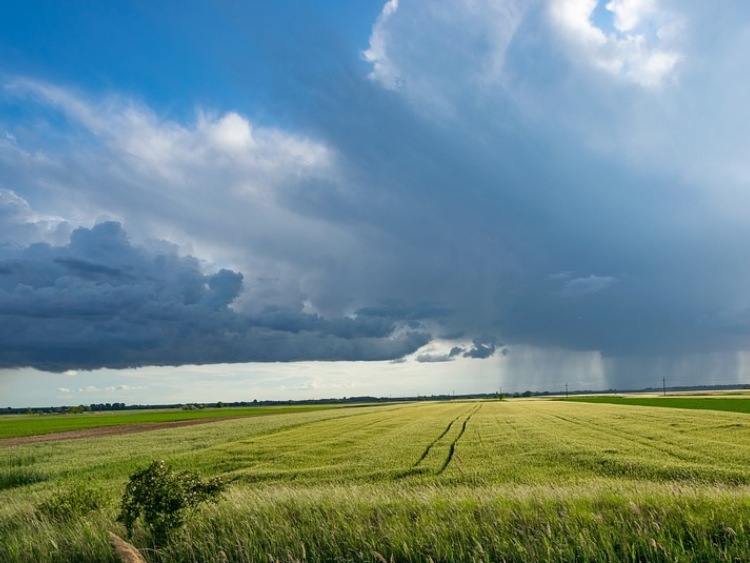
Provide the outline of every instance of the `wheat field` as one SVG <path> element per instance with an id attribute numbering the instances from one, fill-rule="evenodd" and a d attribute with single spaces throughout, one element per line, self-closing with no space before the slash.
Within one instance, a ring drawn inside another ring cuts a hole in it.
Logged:
<path id="1" fill-rule="evenodd" d="M 175 466 L 230 480 L 229 490 L 218 504 L 199 509 L 169 545 L 156 549 L 141 529 L 130 540 L 148 561 L 717 561 L 750 560 L 750 418 L 744 413 L 540 400 L 425 402 L 259 416 L 137 434 L 4 447 L 0 464 L 0 561 L 119 561 L 107 533 L 125 534 L 115 519 L 127 476 L 157 458 Z M 48 509 L 80 490 L 98 501 L 87 508 L 74 506 L 64 515 Z"/>

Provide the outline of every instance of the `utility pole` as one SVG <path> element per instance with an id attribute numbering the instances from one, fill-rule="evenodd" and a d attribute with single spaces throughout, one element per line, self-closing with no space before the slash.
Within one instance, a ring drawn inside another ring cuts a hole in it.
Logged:
<path id="1" fill-rule="evenodd" d="M 663 395 L 666 396 L 666 379 L 667 378 L 663 377 Z"/>
<path id="2" fill-rule="evenodd" d="M 566 381 L 565 386 L 565 392 L 566 400 L 568 397 L 568 384 Z"/>

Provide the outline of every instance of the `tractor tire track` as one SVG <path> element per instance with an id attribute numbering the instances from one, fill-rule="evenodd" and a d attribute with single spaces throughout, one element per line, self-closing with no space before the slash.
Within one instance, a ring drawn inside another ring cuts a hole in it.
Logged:
<path id="1" fill-rule="evenodd" d="M 449 432 L 453 425 L 461 416 L 459 415 L 449 423 L 442 433 L 426 447 L 421 456 L 413 466 L 413 468 L 417 468 L 427 456 L 433 447 Z"/>
<path id="2" fill-rule="evenodd" d="M 476 412 L 481 408 L 482 404 L 480 403 L 467 417 L 463 422 L 462 427 L 458 435 L 450 445 L 448 454 L 443 464 L 436 474 L 437 475 L 441 475 L 447 468 L 451 462 L 453 458 L 455 453 L 455 449 L 458 442 L 461 438 L 465 432 L 469 421 Z"/>

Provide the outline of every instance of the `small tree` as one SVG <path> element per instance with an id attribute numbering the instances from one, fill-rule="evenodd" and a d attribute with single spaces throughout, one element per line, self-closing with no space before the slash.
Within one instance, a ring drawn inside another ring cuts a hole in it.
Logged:
<path id="1" fill-rule="evenodd" d="M 187 517 L 198 505 L 206 501 L 216 502 L 227 485 L 219 478 L 215 478 L 203 483 L 196 474 L 185 471 L 177 472 L 163 461 L 153 461 L 147 468 L 132 475 L 123 495 L 120 514 L 117 519 L 125 525 L 129 537 L 131 537 L 137 520 L 142 517 L 143 522 L 150 534 L 155 545 L 161 546 L 167 543 L 172 533 L 184 525 Z"/>

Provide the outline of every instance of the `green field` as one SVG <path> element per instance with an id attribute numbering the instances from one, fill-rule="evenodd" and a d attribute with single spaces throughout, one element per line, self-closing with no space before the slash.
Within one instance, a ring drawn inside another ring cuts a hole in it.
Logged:
<path id="1" fill-rule="evenodd" d="M 683 396 L 679 395 L 656 397 L 632 396 L 583 396 L 571 397 L 564 400 L 590 403 L 641 406 L 725 411 L 743 413 L 750 413 L 750 399 L 746 396 L 729 396 L 707 397 Z"/>
<path id="2" fill-rule="evenodd" d="M 113 411 L 73 414 L 56 414 L 10 415 L 0 417 L 0 439 L 6 438 L 32 436 L 45 434 L 133 424 L 148 424 L 198 420 L 256 416 L 276 414 L 284 414 L 334 408 L 340 408 L 340 405 L 322 405 L 269 406 L 230 408 L 209 408 L 189 410 L 172 409 L 131 411 L 122 412 Z"/>
<path id="3" fill-rule="evenodd" d="M 107 530 L 125 535 L 122 525 L 114 521 L 127 476 L 156 459 L 209 476 L 222 476 L 232 481 L 228 492 L 218 504 L 201 508 L 168 546 L 154 550 L 142 528 L 132 539 L 150 561 L 610 561 L 744 561 L 750 559 L 750 417 L 741 413 L 558 401 L 518 400 L 510 401 L 420 403 L 311 411 L 219 421 L 196 426 L 125 435 L 0 448 L 0 561 L 118 561 L 106 539 Z M 83 483 L 110 501 L 104 508 L 62 519 L 52 517 L 39 507 Z"/>

